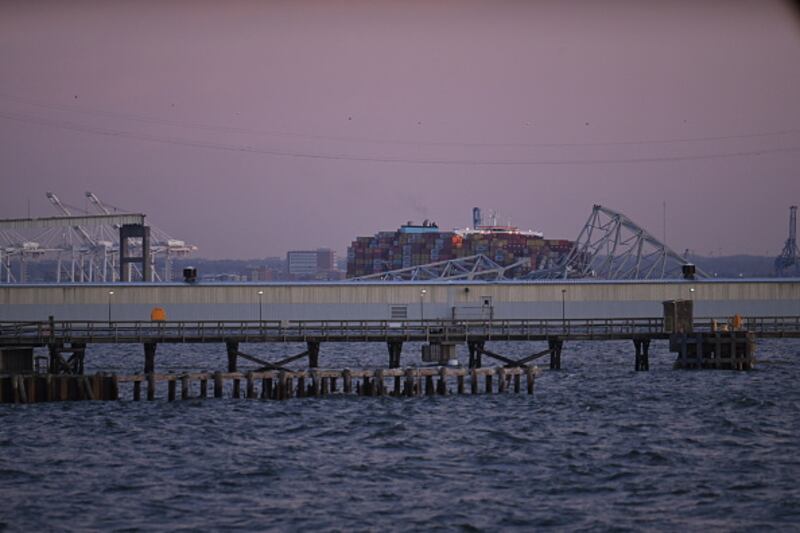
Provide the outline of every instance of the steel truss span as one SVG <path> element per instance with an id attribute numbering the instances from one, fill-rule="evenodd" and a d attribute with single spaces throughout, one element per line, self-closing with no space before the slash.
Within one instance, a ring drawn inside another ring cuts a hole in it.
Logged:
<path id="1" fill-rule="evenodd" d="M 513 279 L 513 272 L 518 269 L 530 267 L 530 258 L 524 258 L 510 265 L 503 266 L 493 261 L 485 255 L 480 254 L 467 257 L 404 268 L 354 278 L 350 281 L 412 281 L 435 280 L 480 280 L 493 281 Z"/>
<path id="2" fill-rule="evenodd" d="M 623 214 L 600 205 L 594 205 L 592 212 L 570 251 L 559 265 L 551 269 L 536 271 L 528 275 L 527 279 L 549 279 L 592 278 L 614 280 L 637 280 L 683 278 L 683 266 L 691 263 Z M 709 277 L 703 270 L 696 267 L 695 276 L 702 278 Z"/>
<path id="3" fill-rule="evenodd" d="M 521 279 L 580 279 L 635 280 L 678 279 L 683 277 L 683 265 L 689 265 L 688 261 L 623 214 L 600 205 L 594 205 L 590 216 L 570 251 L 558 265 L 552 268 L 531 271 Z M 352 281 L 405 281 L 428 280 L 483 280 L 494 281 L 519 278 L 518 273 L 531 268 L 530 259 L 526 258 L 507 266 L 501 265 L 482 254 L 462 258 L 420 265 L 353 278 Z M 695 267 L 695 276 L 702 278 L 710 277 L 703 270 Z"/>

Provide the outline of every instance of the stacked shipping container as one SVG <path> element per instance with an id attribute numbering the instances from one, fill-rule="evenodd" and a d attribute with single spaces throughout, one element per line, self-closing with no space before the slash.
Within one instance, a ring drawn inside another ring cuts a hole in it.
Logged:
<path id="1" fill-rule="evenodd" d="M 501 231 L 489 227 L 481 231 L 441 231 L 434 225 L 415 226 L 408 224 L 393 232 L 380 232 L 371 237 L 357 237 L 348 249 L 347 277 L 355 277 L 481 254 L 504 266 L 511 264 L 523 258 L 530 258 L 532 268 L 537 270 L 554 266 L 569 252 L 574 243 L 568 240 L 555 240 L 545 239 L 539 234 L 519 231 L 515 228 L 505 228 Z M 516 275 L 526 275 L 530 269 L 521 269 Z"/>

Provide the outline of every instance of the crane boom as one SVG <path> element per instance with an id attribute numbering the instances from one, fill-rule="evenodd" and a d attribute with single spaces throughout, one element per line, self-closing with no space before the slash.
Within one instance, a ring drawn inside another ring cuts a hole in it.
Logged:
<path id="1" fill-rule="evenodd" d="M 46 195 L 49 201 L 65 216 L 72 216 L 71 212 L 63 205 L 58 197 L 53 192 L 47 192 Z M 89 234 L 82 226 L 77 225 L 72 227 L 87 244 L 93 247 L 97 244 L 93 238 Z"/>

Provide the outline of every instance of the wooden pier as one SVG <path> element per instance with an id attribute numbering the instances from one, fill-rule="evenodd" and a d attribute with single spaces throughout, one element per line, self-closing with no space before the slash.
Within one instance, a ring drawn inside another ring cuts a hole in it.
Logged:
<path id="1" fill-rule="evenodd" d="M 22 404 L 61 401 L 113 401 L 123 399 L 122 388 L 129 387 L 131 401 L 149 400 L 164 399 L 169 401 L 228 397 L 235 398 L 271 400 L 338 395 L 381 396 L 403 397 L 519 393 L 534 394 L 535 377 L 541 372 L 535 368 L 452 368 L 444 366 L 389 369 L 278 371 L 238 373 L 208 372 L 176 374 L 146 374 L 119 376 L 100 373 L 92 375 L 48 375 L 26 374 L 0 375 L 0 403 L 15 403 Z"/>
<path id="2" fill-rule="evenodd" d="M 157 383 L 167 383 L 167 399 L 173 399 L 180 381 L 182 398 L 196 396 L 189 390 L 194 382 L 199 385 L 198 397 L 208 396 L 208 382 L 213 380 L 215 397 L 220 389 L 219 379 L 232 381 L 233 397 L 240 397 L 242 383 L 246 383 L 246 398 L 260 385 L 259 397 L 274 398 L 330 394 L 340 382 L 343 393 L 416 395 L 448 390 L 447 380 L 455 380 L 457 394 L 464 391 L 464 380 L 470 378 L 470 392 L 475 392 L 479 377 L 485 381 L 481 390 L 491 391 L 494 382 L 500 393 L 512 386 L 518 391 L 520 376 L 526 376 L 532 388 L 536 360 L 549 356 L 549 369 L 560 370 L 565 341 L 633 341 L 632 357 L 636 371 L 649 371 L 649 351 L 652 340 L 670 340 L 670 349 L 677 354 L 676 368 L 749 370 L 754 366 L 755 338 L 800 338 L 800 317 L 734 317 L 730 327 L 719 328 L 720 319 L 671 319 L 667 312 L 664 318 L 539 320 L 311 321 L 135 321 L 131 322 L 57 321 L 0 323 L 0 387 L 0 401 L 22 403 L 60 399 L 117 399 L 121 384 L 132 383 L 134 399 L 139 399 L 144 382 L 148 399 L 154 396 Z M 218 343 L 227 360 L 227 372 L 164 375 L 156 372 L 158 344 Z M 318 369 L 325 352 L 321 344 L 335 342 L 382 343 L 388 350 L 388 369 L 336 371 Z M 84 375 L 84 361 L 89 345 L 142 344 L 144 355 L 143 374 L 130 376 Z M 278 360 L 243 350 L 243 343 L 303 343 L 305 350 Z M 438 370 L 424 368 L 400 369 L 404 342 L 422 342 L 422 362 L 441 365 Z M 503 354 L 487 345 L 493 341 L 543 343 L 521 357 Z M 469 349 L 468 368 L 451 367 L 459 344 Z M 240 359 L 256 364 L 250 373 L 239 372 Z M 503 365 L 499 368 L 483 368 L 485 357 Z M 289 364 L 303 359 L 309 370 L 290 368 Z M 34 348 L 47 348 L 48 356 L 39 355 L 34 359 Z M 443 387 L 430 385 L 437 378 Z M 415 371 L 417 383 L 407 375 Z"/>

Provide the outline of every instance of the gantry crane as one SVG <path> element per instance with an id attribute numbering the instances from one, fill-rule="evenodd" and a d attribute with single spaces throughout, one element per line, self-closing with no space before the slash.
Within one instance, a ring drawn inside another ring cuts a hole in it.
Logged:
<path id="1" fill-rule="evenodd" d="M 789 275 L 796 276 L 800 275 L 800 261 L 798 251 L 796 235 L 797 235 L 797 206 L 790 206 L 789 229 L 789 234 L 781 254 L 776 258 L 774 263 L 776 276 L 787 276 Z"/>

